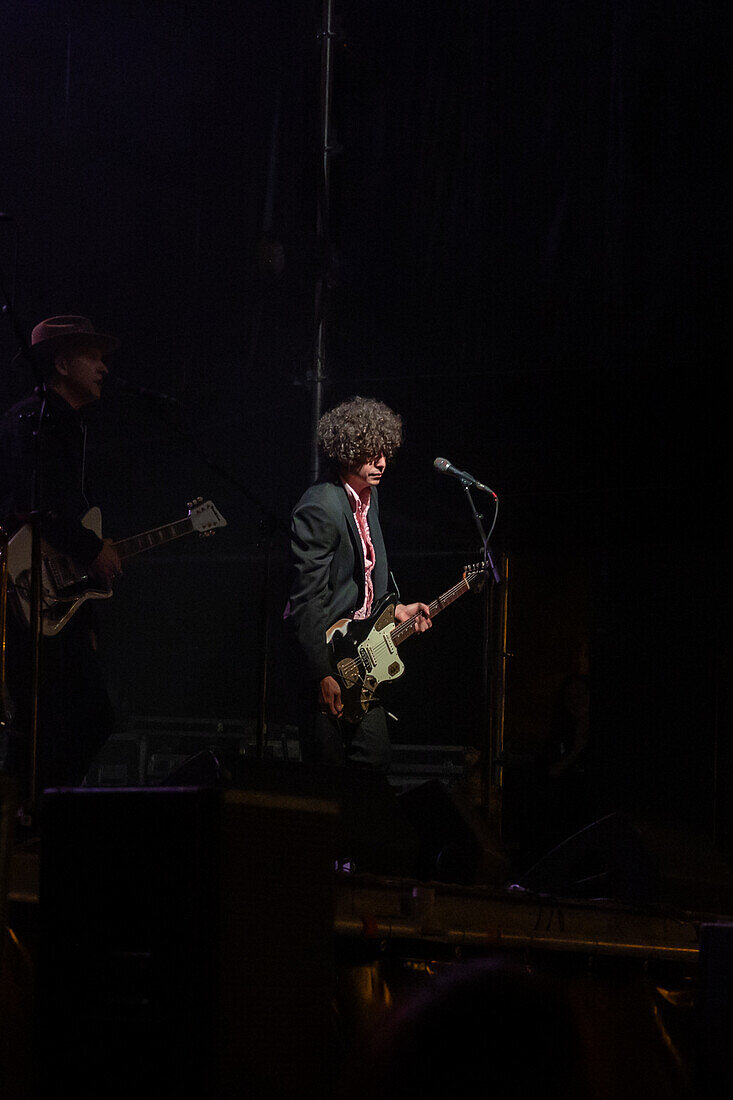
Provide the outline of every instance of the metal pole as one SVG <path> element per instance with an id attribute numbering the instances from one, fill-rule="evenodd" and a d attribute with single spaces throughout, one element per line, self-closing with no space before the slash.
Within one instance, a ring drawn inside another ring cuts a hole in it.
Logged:
<path id="1" fill-rule="evenodd" d="M 6 693 L 5 672 L 7 587 L 7 578 L 8 574 L 7 557 L 8 539 L 4 528 L 0 525 L 0 731 L 10 728 L 10 705 Z"/>
<path id="2" fill-rule="evenodd" d="M 312 396 L 311 405 L 311 480 L 316 481 L 320 473 L 320 457 L 317 440 L 317 426 L 323 411 L 324 389 L 326 380 L 327 320 L 329 288 L 330 244 L 330 159 L 332 152 L 332 128 L 331 123 L 333 71 L 333 0 L 323 0 L 321 32 L 320 117 L 321 158 L 317 202 L 316 236 L 320 258 L 320 269 L 316 280 L 314 317 L 315 329 L 314 353 L 311 377 Z"/>
<path id="3" fill-rule="evenodd" d="M 507 663 L 510 656 L 507 647 L 509 602 L 509 584 L 510 578 L 509 561 L 506 555 L 501 555 L 499 563 L 501 582 L 491 591 L 497 600 L 495 630 L 496 646 L 490 718 L 489 741 L 488 802 L 489 818 L 498 835 L 502 836 L 503 814 L 503 769 L 506 697 Z"/>

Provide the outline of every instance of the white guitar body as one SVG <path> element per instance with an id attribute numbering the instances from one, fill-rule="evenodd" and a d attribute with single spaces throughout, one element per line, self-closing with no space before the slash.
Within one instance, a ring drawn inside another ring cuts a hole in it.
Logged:
<path id="1" fill-rule="evenodd" d="M 104 587 L 99 580 L 81 568 L 67 555 L 56 553 L 48 543 L 41 539 L 43 632 L 48 637 L 59 633 L 81 604 L 89 599 L 106 599 L 112 597 L 112 589 Z M 29 622 L 30 598 L 30 565 L 32 554 L 32 531 L 30 525 L 24 525 L 8 542 L 8 574 L 9 594 L 22 619 Z M 85 514 L 81 521 L 82 525 L 102 539 L 102 520 L 100 508 L 94 507 Z"/>

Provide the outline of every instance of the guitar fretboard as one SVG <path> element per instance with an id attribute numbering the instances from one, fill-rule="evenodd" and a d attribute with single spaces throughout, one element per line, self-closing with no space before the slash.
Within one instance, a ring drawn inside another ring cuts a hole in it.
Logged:
<path id="1" fill-rule="evenodd" d="M 192 531 L 193 527 L 192 520 L 188 517 L 182 520 L 153 529 L 128 538 L 114 544 L 114 547 L 121 558 L 125 558 L 180 537 Z"/>
<path id="2" fill-rule="evenodd" d="M 469 590 L 470 586 L 467 579 L 463 578 L 460 582 L 430 603 L 429 607 L 431 619 L 434 619 L 437 614 Z M 398 645 L 412 635 L 416 630 L 418 616 L 413 616 L 394 627 L 391 635 L 392 641 Z"/>

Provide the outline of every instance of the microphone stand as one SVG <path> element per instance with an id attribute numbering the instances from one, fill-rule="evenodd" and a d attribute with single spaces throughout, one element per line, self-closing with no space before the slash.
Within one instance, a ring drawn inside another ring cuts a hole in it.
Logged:
<path id="1" fill-rule="evenodd" d="M 270 659 L 270 612 L 269 595 L 272 572 L 273 545 L 276 534 L 286 529 L 278 516 L 255 496 L 244 483 L 204 451 L 190 432 L 183 427 L 178 419 L 171 416 L 170 411 L 178 412 L 177 403 L 174 409 L 168 402 L 168 416 L 165 411 L 165 404 L 157 404 L 153 401 L 151 405 L 158 418 L 181 437 L 213 472 L 233 487 L 251 503 L 255 505 L 261 514 L 259 547 L 264 546 L 265 565 L 261 609 L 261 650 L 262 658 L 260 670 L 256 732 L 256 759 L 264 760 L 267 737 L 267 701 Z M 140 394 L 152 398 L 152 394 Z"/>
<path id="2" fill-rule="evenodd" d="M 482 523 L 482 518 L 475 505 L 471 492 L 472 481 L 465 478 L 460 478 L 481 542 L 483 559 L 484 585 L 482 647 L 482 703 L 483 725 L 488 757 L 488 785 L 486 781 L 486 767 L 484 771 L 484 780 L 482 787 L 485 791 L 487 784 L 489 789 L 489 815 L 491 819 L 493 809 L 491 795 L 495 786 L 495 777 L 494 773 L 498 755 L 496 751 L 491 692 L 490 687 L 491 679 L 490 670 L 491 666 L 490 649 L 492 610 L 491 588 L 488 583 L 490 574 L 497 586 L 501 584 L 502 577 L 494 558 L 487 534 Z"/>
<path id="3" fill-rule="evenodd" d="M 38 743 L 43 629 L 42 628 L 42 593 L 40 517 L 41 485 L 41 458 L 43 426 L 46 403 L 45 383 L 42 371 L 33 360 L 28 342 L 13 307 L 12 300 L 0 276 L 0 291 L 4 299 L 2 313 L 9 316 L 19 348 L 19 357 L 30 365 L 40 397 L 40 408 L 38 421 L 34 433 L 34 450 L 31 507 L 27 520 L 31 528 L 30 613 L 29 625 L 31 642 L 30 722 L 28 732 L 28 782 L 26 799 L 23 804 L 23 825 L 31 827 L 35 818 L 38 795 Z"/>

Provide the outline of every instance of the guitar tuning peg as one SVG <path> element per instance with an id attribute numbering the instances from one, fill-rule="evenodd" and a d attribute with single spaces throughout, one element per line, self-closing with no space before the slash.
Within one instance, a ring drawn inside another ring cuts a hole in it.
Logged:
<path id="1" fill-rule="evenodd" d="M 197 499 L 197 503 L 203 503 L 203 497 L 201 496 L 200 495 Z"/>
<path id="2" fill-rule="evenodd" d="M 186 506 L 189 510 L 193 507 L 193 502 L 189 501 Z"/>

